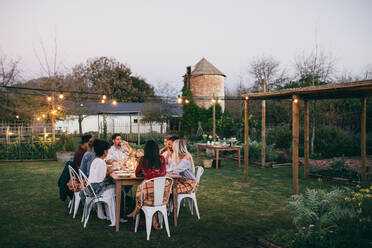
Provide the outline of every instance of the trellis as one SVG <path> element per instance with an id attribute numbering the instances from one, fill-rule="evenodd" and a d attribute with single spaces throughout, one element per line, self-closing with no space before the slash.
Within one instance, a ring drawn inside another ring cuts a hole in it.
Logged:
<path id="1" fill-rule="evenodd" d="M 250 93 L 243 95 L 245 103 L 244 112 L 245 131 L 244 162 L 244 179 L 246 183 L 248 179 L 248 151 L 249 137 L 248 114 L 248 106 L 249 100 L 273 100 L 288 99 L 292 100 L 292 166 L 293 188 L 294 194 L 299 194 L 298 175 L 299 151 L 299 125 L 300 101 L 304 101 L 304 177 L 307 179 L 309 171 L 309 121 L 310 117 L 309 108 L 309 101 L 314 100 L 323 99 L 356 98 L 360 98 L 362 103 L 361 116 L 361 168 L 362 182 L 366 182 L 367 178 L 366 171 L 366 109 L 367 97 L 372 96 L 372 80 L 366 80 L 362 81 L 339 84 L 333 84 L 318 86 L 314 86 L 270 92 Z M 262 150 L 266 146 L 265 142 L 262 142 Z M 266 132 L 264 126 L 262 132 Z"/>

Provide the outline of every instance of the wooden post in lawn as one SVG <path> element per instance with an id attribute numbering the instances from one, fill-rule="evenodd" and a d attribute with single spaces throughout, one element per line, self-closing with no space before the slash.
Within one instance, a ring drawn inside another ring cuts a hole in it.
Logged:
<path id="1" fill-rule="evenodd" d="M 308 100 L 305 100 L 304 103 L 304 178 L 308 178 L 309 168 L 309 104 Z"/>
<path id="2" fill-rule="evenodd" d="M 132 115 L 131 114 L 129 115 L 130 119 L 130 138 L 128 139 L 132 140 L 132 135 L 133 137 L 132 132 Z"/>
<path id="3" fill-rule="evenodd" d="M 262 109 L 261 128 L 261 165 L 263 169 L 265 167 L 266 157 L 266 100 L 262 100 Z M 266 92 L 266 79 L 264 79 L 263 82 L 263 92 Z"/>
<path id="4" fill-rule="evenodd" d="M 293 184 L 293 188 L 294 194 L 298 194 L 299 192 L 298 179 L 298 153 L 299 133 L 299 101 L 298 96 L 294 95 L 293 94 L 292 101 L 292 168 Z"/>
<path id="5" fill-rule="evenodd" d="M 365 96 L 361 99 L 362 104 L 361 119 L 361 169 L 362 183 L 365 184 L 367 180 L 366 173 L 366 100 L 367 100 Z"/>
<path id="6" fill-rule="evenodd" d="M 248 97 L 246 97 L 244 103 L 245 101 L 244 114 L 245 133 L 244 138 L 244 181 L 247 182 L 248 178 L 248 162 L 249 156 L 248 157 L 249 148 L 248 150 L 249 140 L 249 134 L 248 115 Z"/>
<path id="7" fill-rule="evenodd" d="M 138 145 L 140 145 L 140 113 L 138 113 L 137 121 L 137 125 L 138 139 Z"/>
<path id="8" fill-rule="evenodd" d="M 213 97 L 213 141 L 216 141 L 216 118 L 215 105 L 215 101 L 216 101 Z"/>

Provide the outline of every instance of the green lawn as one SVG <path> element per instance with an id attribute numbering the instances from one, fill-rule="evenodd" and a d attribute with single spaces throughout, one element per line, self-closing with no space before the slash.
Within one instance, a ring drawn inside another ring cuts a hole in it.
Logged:
<path id="1" fill-rule="evenodd" d="M 113 228 L 108 227 L 108 222 L 102 221 L 92 215 L 85 230 L 80 221 L 82 210 L 80 207 L 76 220 L 68 214 L 67 203 L 59 200 L 57 181 L 64 165 L 56 162 L 0 163 L 0 247 L 161 247 L 254 247 L 255 237 L 267 235 L 272 229 L 292 227 L 291 219 L 294 213 L 288 208 L 287 201 L 292 192 L 291 168 L 275 169 L 263 169 L 253 166 L 249 168 L 249 181 L 246 185 L 243 181 L 243 169 L 237 167 L 237 162 L 225 160 L 221 169 L 206 169 L 201 179 L 201 184 L 197 195 L 201 220 L 197 220 L 196 216 L 191 216 L 186 208 L 181 208 L 178 227 L 174 228 L 172 215 L 170 219 L 171 238 L 167 238 L 165 230 L 151 232 L 150 241 L 146 241 L 146 234 L 144 229 L 137 233 L 130 233 L 131 223 L 122 224 L 119 232 L 115 233 Z M 299 178 L 301 192 L 307 187 L 329 187 L 329 183 L 320 185 L 318 181 L 312 179 L 306 180 Z"/>

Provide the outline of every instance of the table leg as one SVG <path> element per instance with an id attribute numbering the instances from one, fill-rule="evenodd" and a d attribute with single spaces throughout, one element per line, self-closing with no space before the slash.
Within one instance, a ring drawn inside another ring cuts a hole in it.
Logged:
<path id="1" fill-rule="evenodd" d="M 121 197 L 121 182 L 120 184 L 117 180 L 116 182 L 116 232 L 120 231 L 119 230 L 120 218 L 120 213 Z"/>
<path id="2" fill-rule="evenodd" d="M 216 154 L 216 169 L 218 169 L 218 165 L 219 155 L 219 150 L 217 149 L 215 150 Z"/>
<path id="3" fill-rule="evenodd" d="M 199 163 L 199 145 L 197 145 L 197 163 Z"/>
<path id="4" fill-rule="evenodd" d="M 174 226 L 177 227 L 177 191 L 175 186 L 173 185 L 172 189 L 173 199 L 173 205 L 174 221 Z"/>
<path id="5" fill-rule="evenodd" d="M 240 169 L 241 166 L 241 151 L 239 148 L 238 153 L 238 165 Z"/>

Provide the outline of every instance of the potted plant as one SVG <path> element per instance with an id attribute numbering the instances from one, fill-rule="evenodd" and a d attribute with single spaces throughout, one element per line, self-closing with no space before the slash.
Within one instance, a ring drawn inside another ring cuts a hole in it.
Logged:
<path id="1" fill-rule="evenodd" d="M 67 135 L 63 134 L 59 139 L 57 142 L 57 150 L 56 155 L 58 163 L 59 162 L 63 162 L 72 161 L 74 154 L 77 148 L 77 144 L 74 141 L 72 137 Z"/>

